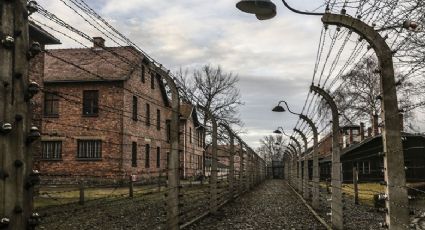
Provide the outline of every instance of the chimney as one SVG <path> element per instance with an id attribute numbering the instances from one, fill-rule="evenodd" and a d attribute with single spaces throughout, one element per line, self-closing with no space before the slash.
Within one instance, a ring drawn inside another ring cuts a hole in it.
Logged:
<path id="1" fill-rule="evenodd" d="M 352 145 L 354 140 L 353 139 L 353 129 L 354 128 L 350 127 L 349 132 L 349 144 Z"/>
<path id="2" fill-rule="evenodd" d="M 400 125 L 400 129 L 403 133 L 404 129 L 404 114 L 403 113 L 399 113 L 399 119 Z"/>
<path id="3" fill-rule="evenodd" d="M 93 47 L 96 48 L 100 48 L 105 47 L 105 39 L 101 37 L 93 37 Z"/>
<path id="4" fill-rule="evenodd" d="M 364 126 L 365 126 L 363 122 L 361 122 L 360 125 L 360 139 L 361 137 L 360 141 L 363 141 L 365 139 L 364 130 Z"/>
<path id="5" fill-rule="evenodd" d="M 379 127 L 378 120 L 378 116 L 379 115 L 375 114 L 373 116 L 373 123 L 372 121 L 373 129 L 373 136 L 377 136 L 379 133 Z"/>
<path id="6" fill-rule="evenodd" d="M 368 134 L 368 137 L 371 137 L 372 135 L 372 128 L 370 127 L 369 126 L 367 130 Z"/>

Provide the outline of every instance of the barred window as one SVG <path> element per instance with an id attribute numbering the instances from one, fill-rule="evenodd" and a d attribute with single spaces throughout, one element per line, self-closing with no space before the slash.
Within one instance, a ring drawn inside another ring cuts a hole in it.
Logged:
<path id="1" fill-rule="evenodd" d="M 160 156 L 161 154 L 160 147 L 157 147 L 157 151 L 156 162 L 156 167 L 159 168 L 160 168 L 160 163 L 161 157 Z"/>
<path id="2" fill-rule="evenodd" d="M 171 137 L 171 122 L 170 120 L 166 120 L 166 137 L 167 143 L 170 143 Z"/>
<path id="3" fill-rule="evenodd" d="M 137 167 L 137 144 L 136 142 L 132 142 L 132 167 Z"/>
<path id="4" fill-rule="evenodd" d="M 155 76 L 153 75 L 151 75 L 151 89 L 155 89 Z"/>
<path id="5" fill-rule="evenodd" d="M 149 126 L 150 126 L 151 122 L 150 124 L 150 104 L 147 103 L 146 106 L 146 125 Z"/>
<path id="6" fill-rule="evenodd" d="M 138 120 L 138 98 L 135 96 L 133 96 L 132 104 L 133 102 L 132 109 L 132 118 L 135 122 L 136 121 Z"/>
<path id="7" fill-rule="evenodd" d="M 142 65 L 141 74 L 141 79 L 142 83 L 145 83 L 145 71 L 146 73 L 145 67 L 146 66 Z"/>
<path id="8" fill-rule="evenodd" d="M 192 144 L 192 129 L 190 126 L 189 131 L 189 143 Z"/>
<path id="9" fill-rule="evenodd" d="M 42 144 L 42 159 L 51 160 L 58 160 L 62 159 L 62 141 L 43 141 Z"/>
<path id="10" fill-rule="evenodd" d="M 47 117 L 55 117 L 59 116 L 59 96 L 55 93 L 50 93 L 46 92 L 44 96 L 44 115 Z"/>
<path id="11" fill-rule="evenodd" d="M 101 140 L 78 140 L 78 150 L 77 157 L 81 159 L 100 159 L 101 157 L 101 150 L 102 144 Z"/>
<path id="12" fill-rule="evenodd" d="M 159 109 L 157 111 L 157 119 L 156 126 L 157 130 L 160 130 L 161 128 L 161 113 Z"/>
<path id="13" fill-rule="evenodd" d="M 86 90 L 84 91 L 83 92 L 83 115 L 88 116 L 97 116 L 98 114 L 98 98 L 99 94 L 98 90 Z"/>

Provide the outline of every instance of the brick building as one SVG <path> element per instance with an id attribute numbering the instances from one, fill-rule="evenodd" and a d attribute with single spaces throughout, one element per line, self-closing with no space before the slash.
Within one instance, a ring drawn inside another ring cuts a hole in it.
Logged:
<path id="1" fill-rule="evenodd" d="M 77 49 L 51 49 L 44 55 L 43 72 L 43 81 L 44 85 L 42 105 L 42 150 L 37 160 L 37 166 L 45 176 L 59 177 L 76 179 L 81 177 L 125 179 L 130 175 L 137 175 L 138 179 L 165 176 L 167 167 L 167 155 L 170 151 L 169 139 L 170 135 L 169 121 L 171 114 L 170 103 L 165 86 L 158 73 L 155 72 L 156 68 L 144 55 L 132 47 L 105 47 L 103 38 L 94 38 L 93 47 Z M 202 163 L 197 156 L 202 155 L 202 147 L 190 141 L 181 143 L 180 150 L 191 149 L 193 153 L 189 159 L 185 159 L 183 153 L 184 165 L 190 159 L 190 167 L 187 173 L 192 173 L 192 167 L 198 167 Z M 186 106 L 182 106 L 182 129 L 186 130 L 183 139 L 191 135 L 199 125 L 193 112 L 187 117 Z"/>
<path id="2" fill-rule="evenodd" d="M 180 173 L 181 178 L 185 178 L 198 176 L 202 174 L 204 158 L 203 137 L 205 132 L 204 128 L 199 121 L 195 107 L 189 104 L 185 103 L 181 103 L 180 108 L 181 113 L 180 120 L 180 146 L 181 146 L 179 150 L 180 154 Z"/>

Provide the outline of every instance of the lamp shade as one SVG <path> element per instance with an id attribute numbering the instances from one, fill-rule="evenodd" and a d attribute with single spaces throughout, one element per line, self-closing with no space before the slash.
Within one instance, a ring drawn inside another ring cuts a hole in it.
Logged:
<path id="1" fill-rule="evenodd" d="M 273 131 L 273 133 L 278 134 L 282 134 L 282 132 L 281 131 L 277 129 L 278 130 Z"/>
<path id="2" fill-rule="evenodd" d="M 252 14 L 256 14 L 257 18 L 261 20 L 269 19 L 275 16 L 276 14 L 276 5 L 270 0 L 240 0 L 236 5 L 237 8 L 242 11 L 248 13 Z"/>
<path id="3" fill-rule="evenodd" d="M 275 13 L 268 14 L 262 15 L 264 14 L 256 14 L 257 19 L 260 20 L 267 20 L 272 18 L 276 15 L 276 11 L 273 12 Z"/>
<path id="4" fill-rule="evenodd" d="M 279 105 L 275 107 L 271 110 L 274 112 L 285 112 L 286 110 L 281 106 Z"/>

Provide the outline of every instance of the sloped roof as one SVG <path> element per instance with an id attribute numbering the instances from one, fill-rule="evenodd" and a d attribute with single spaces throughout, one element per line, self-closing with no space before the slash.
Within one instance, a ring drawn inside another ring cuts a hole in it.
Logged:
<path id="1" fill-rule="evenodd" d="M 29 38 L 33 40 L 41 43 L 42 44 L 48 45 L 61 44 L 60 40 L 59 40 L 51 34 L 45 30 L 43 28 L 32 21 L 29 21 Z"/>
<path id="2" fill-rule="evenodd" d="M 103 81 L 120 81 L 128 79 L 141 62 L 143 57 L 141 53 L 129 46 L 124 47 L 107 47 L 105 49 L 86 48 L 82 49 L 57 49 L 49 50 L 45 57 L 44 82 L 58 82 Z M 78 66 L 84 69 L 84 70 L 77 67 Z"/>

